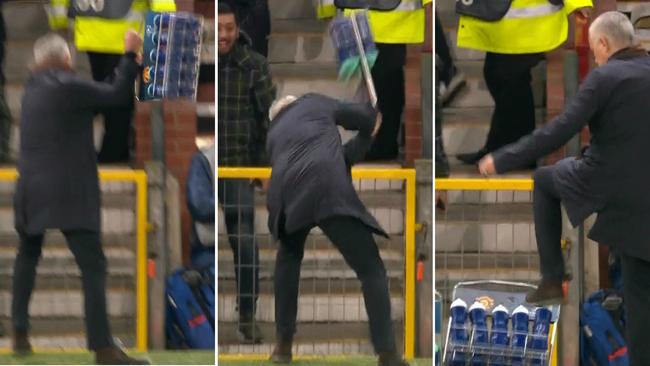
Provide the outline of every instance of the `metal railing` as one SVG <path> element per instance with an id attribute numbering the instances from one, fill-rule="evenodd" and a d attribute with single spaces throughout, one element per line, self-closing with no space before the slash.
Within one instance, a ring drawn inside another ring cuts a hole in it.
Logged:
<path id="1" fill-rule="evenodd" d="M 534 283 L 539 279 L 538 258 L 535 240 L 532 210 L 532 200 L 533 180 L 528 178 L 514 179 L 445 178 L 435 180 L 435 191 L 444 191 L 447 195 L 447 204 L 445 210 L 436 209 L 436 259 L 435 263 L 436 283 L 436 290 L 442 294 L 443 330 L 447 328 L 448 313 L 453 289 L 457 283 L 476 280 L 501 280 Z M 557 365 L 558 347 L 553 347 L 550 365 Z"/>
<path id="2" fill-rule="evenodd" d="M 352 172 L 352 178 L 361 190 L 365 187 L 370 190 L 379 189 L 379 183 L 398 181 L 397 190 L 403 192 L 404 198 L 399 200 L 403 205 L 403 220 L 400 224 L 404 240 L 402 272 L 404 280 L 403 289 L 403 306 L 404 356 L 409 359 L 414 357 L 415 345 L 415 210 L 416 199 L 415 194 L 416 185 L 414 169 L 382 169 L 354 168 Z M 225 349 L 220 343 L 219 359 L 224 361 L 229 360 L 258 360 L 268 358 L 270 347 L 245 348 L 244 346 Z M 271 174 L 271 168 L 218 168 L 218 179 L 268 179 Z M 298 349 L 298 358 L 309 359 L 323 353 L 323 348 L 313 347 Z M 350 348 L 332 348 L 341 352 L 332 351 L 329 347 L 328 356 L 350 353 Z M 220 265 L 218 275 L 220 279 L 228 275 L 223 271 L 232 271 L 231 267 L 223 270 Z M 324 248 L 314 242 L 305 245 L 306 252 L 309 248 Z M 366 312 L 360 304 L 355 304 L 354 309 L 359 309 L 359 314 Z M 219 280 L 219 293 L 222 297 L 224 293 L 222 288 L 224 281 Z M 329 301 L 325 304 L 327 308 L 327 316 L 332 315 L 329 306 L 333 304 Z M 325 271 L 325 275 L 334 274 L 329 268 L 321 267 Z M 300 306 L 298 312 L 298 331 L 300 334 Z M 265 338 L 272 341 L 274 337 L 270 334 L 264 334 Z M 384 243 L 378 242 L 380 249 L 388 249 Z M 219 335 L 219 343 L 230 335 L 223 336 Z M 313 321 L 317 321 L 315 314 L 309 314 Z M 300 292 L 309 287 L 301 284 Z M 262 278 L 262 272 L 269 269 L 263 267 L 259 274 Z M 345 302 L 336 309 L 345 309 Z M 395 185 L 388 184 L 389 188 L 395 189 Z M 381 194 L 374 197 L 382 200 Z M 326 286 L 331 286 L 328 277 Z M 391 284 L 388 288 L 394 288 L 396 284 Z M 328 253 L 327 265 L 331 259 Z M 219 307 L 224 304 L 220 298 Z M 219 230 L 219 235 L 227 235 Z M 369 179 L 375 183 L 367 184 Z M 344 282 L 342 286 L 345 293 L 345 282 Z M 313 288 L 317 288 L 315 279 Z M 343 269 L 335 274 L 340 275 Z M 256 232 L 255 237 L 261 236 Z M 346 265 L 345 271 L 349 270 Z M 368 333 L 366 329 L 364 336 Z M 267 224 L 263 223 L 254 226 Z M 258 238 L 258 243 L 262 241 Z"/>
<path id="3" fill-rule="evenodd" d="M 135 305 L 136 313 L 135 336 L 135 349 L 140 352 L 145 352 L 147 348 L 148 307 L 147 272 L 147 231 L 148 227 L 147 214 L 147 176 L 145 172 L 140 170 L 116 170 L 99 170 L 99 176 L 101 184 L 112 182 L 119 182 L 133 184 L 135 191 L 134 214 L 135 226 L 135 260 L 136 264 L 135 285 Z M 16 182 L 19 173 L 14 169 L 0 169 L 0 182 Z M 77 352 L 83 350 L 73 347 L 62 350 L 66 352 Z M 43 349 L 51 353 L 52 349 L 47 348 Z M 35 289 L 36 294 L 39 289 Z"/>

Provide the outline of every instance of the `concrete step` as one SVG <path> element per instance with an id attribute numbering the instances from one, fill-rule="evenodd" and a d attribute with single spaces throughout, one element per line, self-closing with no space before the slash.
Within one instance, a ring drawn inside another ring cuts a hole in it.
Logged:
<path id="1" fill-rule="evenodd" d="M 302 281 L 300 282 L 300 294 L 309 295 L 333 294 L 338 296 L 351 295 L 356 295 L 361 293 L 361 282 L 357 279 L 341 279 L 323 278 L 321 279 L 316 278 Z M 237 284 L 235 279 L 220 279 L 218 282 L 218 290 L 219 294 L 235 294 L 237 291 Z M 259 280 L 259 294 L 274 294 L 274 278 L 264 278 Z M 403 287 L 401 281 L 389 281 L 389 290 L 392 296 L 402 296 L 403 292 Z M 0 289 L 2 285 L 2 280 L 0 277 Z"/>
<path id="2" fill-rule="evenodd" d="M 52 291 L 56 290 L 75 291 L 81 290 L 81 278 L 79 274 L 71 274 L 66 271 L 56 269 L 52 270 L 42 269 L 37 267 L 36 291 Z M 130 291 L 134 293 L 136 286 L 135 272 L 130 273 L 112 273 L 107 278 L 107 289 L 119 291 Z M 0 289 L 8 291 L 12 288 L 13 278 L 13 267 L 0 273 Z"/>
<path id="3" fill-rule="evenodd" d="M 79 276 L 80 273 L 72 253 L 68 249 L 58 248 L 48 248 L 46 247 L 42 249 L 42 257 L 39 263 L 38 269 L 39 273 L 49 274 L 56 273 L 60 275 Z M 104 248 L 104 253 L 107 259 L 109 275 L 117 274 L 134 276 L 136 271 L 135 254 L 133 250 L 129 250 L 117 248 Z M 16 252 L 15 248 L 0 248 L 0 274 L 11 274 L 13 270 L 13 266 L 16 256 Z"/>
<path id="4" fill-rule="evenodd" d="M 368 322 L 364 299 L 362 294 L 348 295 L 329 294 L 309 295 L 301 293 L 298 299 L 298 307 L 297 322 L 326 322 L 330 323 L 353 322 Z M 239 318 L 237 307 L 237 298 L 235 294 L 224 294 L 220 293 L 218 298 L 219 322 L 237 322 Z M 258 297 L 256 318 L 257 322 L 275 322 L 275 298 L 273 294 L 263 294 Z M 391 319 L 400 320 L 404 315 L 404 303 L 402 293 L 391 297 Z"/>
<path id="5" fill-rule="evenodd" d="M 272 76 L 277 88 L 278 95 L 295 95 L 299 96 L 309 92 L 317 91 L 322 94 L 341 99 L 348 100 L 353 98 L 359 88 L 359 80 L 352 80 L 348 82 L 339 82 L 337 79 L 337 67 L 335 63 L 303 62 L 305 63 L 278 63 L 270 65 Z"/>
<path id="6" fill-rule="evenodd" d="M 301 278 L 306 279 L 316 278 L 319 279 L 327 278 L 336 279 L 356 279 L 356 275 L 343 259 L 340 253 L 334 249 L 329 250 L 311 250 L 304 253 L 301 269 Z M 404 275 L 404 263 L 403 254 L 399 251 L 385 249 L 380 251 L 380 255 L 385 265 L 388 277 L 392 279 L 399 280 L 403 279 Z M 220 250 L 217 255 L 219 268 L 218 275 L 219 279 L 235 279 L 235 271 L 233 254 L 231 250 Z M 273 278 L 275 265 L 276 250 L 259 250 L 259 274 L 260 278 Z"/>
<path id="7" fill-rule="evenodd" d="M 462 108 L 445 108 L 443 111 L 443 140 L 445 151 L 453 160 L 457 154 L 477 151 L 484 146 L 489 130 L 491 118 L 494 108 L 492 107 L 466 107 Z M 542 108 L 536 108 L 536 122 L 537 126 L 541 126 L 544 122 L 545 118 L 545 110 Z"/>
<path id="8" fill-rule="evenodd" d="M 505 202 L 500 204 L 450 204 L 444 212 L 437 212 L 436 220 L 436 224 L 441 226 L 459 223 L 490 223 L 513 222 L 533 222 L 532 204 L 530 202 L 526 203 Z"/>
<path id="9" fill-rule="evenodd" d="M 333 44 L 326 33 L 298 33 L 292 32 L 290 33 L 273 33 L 269 38 L 269 62 L 274 63 L 301 63 L 305 62 L 324 63 L 336 63 L 336 55 Z"/>
<path id="10" fill-rule="evenodd" d="M 272 31 L 274 26 L 275 21 L 279 19 L 316 19 L 316 7 L 314 1 L 296 0 L 269 0 L 268 5 L 271 17 Z"/>
<path id="11" fill-rule="evenodd" d="M 467 253 L 475 252 L 484 253 L 514 253 L 519 252 L 528 253 L 536 251 L 536 244 L 534 226 L 533 222 L 511 222 L 504 219 L 504 221 L 495 223 L 475 222 L 462 222 L 436 223 L 435 227 L 436 233 L 436 252 Z"/>
<path id="12" fill-rule="evenodd" d="M 136 230 L 135 214 L 134 210 L 124 209 L 101 209 L 101 231 L 107 234 L 115 234 L 113 233 L 123 234 L 134 233 Z M 14 214 L 12 209 L 4 207 L 6 208 L 0 208 L 0 234 L 10 234 L 15 231 L 14 224 Z"/>
<path id="13" fill-rule="evenodd" d="M 73 319 L 84 317 L 83 294 L 79 289 L 75 290 L 70 289 L 66 290 L 40 290 L 38 286 L 32 296 L 29 312 L 31 316 L 46 319 L 66 318 Z M 134 318 L 136 311 L 136 299 L 135 292 L 131 290 L 119 289 L 109 289 L 106 294 L 108 310 L 108 314 L 113 317 L 130 318 Z M 11 317 L 11 303 L 12 297 L 10 289 L 5 291 L 0 291 L 0 317 Z"/>
<path id="14" fill-rule="evenodd" d="M 467 85 L 450 104 L 450 107 L 462 108 L 473 107 L 493 107 L 494 103 L 485 83 L 483 75 L 483 61 L 472 60 L 470 61 L 460 61 L 456 62 L 457 67 L 466 75 Z M 542 62 L 531 70 L 532 78 L 532 85 L 535 104 L 538 107 L 542 107 L 545 99 L 545 81 L 546 63 Z"/>
<path id="15" fill-rule="evenodd" d="M 101 238 L 103 248 L 118 248 L 135 251 L 135 244 L 136 240 L 135 233 L 109 233 L 103 232 Z M 67 249 L 67 243 L 62 233 L 58 231 L 54 230 L 47 233 L 44 240 L 44 247 L 52 249 Z M 19 236 L 15 231 L 11 232 L 6 232 L 0 233 L 0 248 L 11 248 L 15 249 L 19 244 Z"/>
<path id="16" fill-rule="evenodd" d="M 35 0 L 26 1 L 13 1 L 5 2 L 2 9 L 8 39 L 13 40 L 33 40 L 45 34 L 49 31 L 48 21 L 44 6 L 48 1 L 43 0 L 33 1 Z"/>
<path id="17" fill-rule="evenodd" d="M 30 319 L 31 326 L 30 335 L 30 341 L 33 347 L 38 348 L 50 348 L 54 350 L 69 349 L 86 349 L 86 343 L 85 328 L 83 318 L 44 318 L 34 317 Z M 109 320 L 113 336 L 117 343 L 127 348 L 132 348 L 135 344 L 135 319 L 128 317 L 110 317 Z M 11 349 L 11 337 L 2 337 L 0 340 L 0 349 Z M 10 319 L 6 318 L 1 320 L 5 330 L 11 330 Z"/>
<path id="18" fill-rule="evenodd" d="M 329 354 L 337 355 L 352 354 L 375 354 L 369 342 L 369 332 L 367 323 L 346 323 L 340 324 L 310 323 L 308 324 L 298 324 L 294 342 L 293 355 L 307 354 L 311 355 L 318 354 L 324 355 Z M 218 328 L 218 338 L 219 352 L 225 354 L 270 354 L 274 345 L 275 333 L 275 325 L 271 323 L 259 323 L 264 341 L 262 345 L 241 345 L 237 337 L 237 323 L 220 322 Z M 394 322 L 397 349 L 403 349 L 403 324 Z"/>
<path id="19" fill-rule="evenodd" d="M 305 246 L 305 251 L 315 250 L 319 251 L 335 249 L 333 245 L 327 238 L 318 228 L 313 228 L 307 238 Z M 374 237 L 379 249 L 388 249 L 403 253 L 404 245 L 404 239 L 403 235 L 394 235 L 387 239 L 383 237 L 375 235 Z M 274 240 L 270 234 L 256 234 L 255 237 L 257 247 L 262 250 L 277 251 L 279 244 Z M 218 250 L 231 250 L 229 240 L 225 231 L 219 231 L 219 235 L 217 240 Z"/>

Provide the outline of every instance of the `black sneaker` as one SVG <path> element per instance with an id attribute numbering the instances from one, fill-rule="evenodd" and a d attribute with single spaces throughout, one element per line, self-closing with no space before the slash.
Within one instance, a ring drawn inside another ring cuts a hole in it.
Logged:
<path id="1" fill-rule="evenodd" d="M 378 366 L 410 366 L 407 362 L 403 360 L 401 356 L 400 356 L 396 353 L 380 353 L 378 359 Z"/>
<path id="2" fill-rule="evenodd" d="M 487 149 L 483 148 L 473 153 L 467 153 L 459 154 L 457 155 L 457 159 L 466 164 L 471 165 L 476 165 L 484 156 L 488 154 L 488 153 Z"/>
<path id="3" fill-rule="evenodd" d="M 255 321 L 254 316 L 250 315 L 242 315 L 240 317 L 238 333 L 241 342 L 245 344 L 259 344 L 263 342 L 262 334 L 260 329 Z"/>
<path id="4" fill-rule="evenodd" d="M 538 286 L 538 288 L 528 293 L 526 297 L 526 301 L 531 304 L 544 306 L 549 305 L 564 304 L 565 302 L 564 293 L 563 289 L 562 282 L 554 282 L 542 280 Z"/>

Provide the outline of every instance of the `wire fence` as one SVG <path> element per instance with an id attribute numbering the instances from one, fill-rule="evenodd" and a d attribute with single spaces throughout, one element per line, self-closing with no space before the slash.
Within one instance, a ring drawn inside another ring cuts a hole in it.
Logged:
<path id="1" fill-rule="evenodd" d="M 218 343 L 220 360 L 246 359 L 251 360 L 268 357 L 275 343 L 275 324 L 274 269 L 278 244 L 273 241 L 267 226 L 268 215 L 264 193 L 251 187 L 250 180 L 270 177 L 270 169 L 238 168 L 219 168 L 220 213 L 218 219 L 218 324 Z M 319 228 L 313 228 L 307 237 L 301 266 L 296 330 L 293 353 L 299 357 L 323 355 L 374 354 L 369 340 L 368 323 L 360 282 L 337 250 Z M 362 201 L 384 229 L 390 234 L 390 240 L 375 236 L 387 272 L 391 302 L 391 314 L 398 343 L 408 357 L 414 357 L 415 251 L 415 171 L 410 169 L 352 169 L 352 175 L 354 184 Z M 257 333 L 246 341 L 239 330 L 246 320 L 240 314 L 249 310 L 251 300 L 257 296 L 256 316 L 250 321 L 258 327 L 251 328 Z"/>
<path id="2" fill-rule="evenodd" d="M 121 346 L 145 351 L 147 347 L 147 293 L 146 264 L 147 196 L 146 175 L 143 171 L 127 170 L 101 170 L 100 174 L 102 198 L 101 219 L 101 241 L 108 265 L 106 293 L 109 319 L 111 330 L 116 341 Z M 58 230 L 46 231 L 41 260 L 37 268 L 36 284 L 30 303 L 31 341 L 35 349 L 73 351 L 77 351 L 86 348 L 85 326 L 80 272 L 73 256 L 67 246 L 64 236 Z M 6 334 L 11 334 L 11 309 L 13 270 L 19 238 L 14 228 L 13 197 L 17 173 L 14 169 L 0 169 L 0 322 Z M 0 341 L 0 350 L 11 349 L 10 337 L 2 337 Z"/>

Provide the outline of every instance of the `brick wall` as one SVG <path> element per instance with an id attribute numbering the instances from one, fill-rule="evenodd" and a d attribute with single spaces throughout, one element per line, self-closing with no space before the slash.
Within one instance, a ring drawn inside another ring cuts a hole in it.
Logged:
<path id="1" fill-rule="evenodd" d="M 196 144 L 197 124 L 196 103 L 185 100 L 163 101 L 163 113 L 165 133 L 165 161 L 168 171 L 175 176 L 180 186 L 179 199 L 181 210 L 182 240 L 183 246 L 183 262 L 188 264 L 189 254 L 189 242 L 191 223 L 191 219 L 185 203 L 185 191 L 187 176 L 191 159 L 193 155 L 197 150 Z M 144 167 L 144 162 L 152 159 L 152 132 L 150 119 L 152 106 L 151 102 L 138 102 L 136 108 L 136 164 L 140 167 Z M 214 18 L 214 1 L 196 0 L 176 0 L 178 11 L 186 11 L 199 13 L 208 18 Z M 214 82 L 207 85 L 200 85 L 197 100 L 202 101 L 214 101 Z"/>
<path id="2" fill-rule="evenodd" d="M 413 166 L 414 160 L 421 157 L 422 145 L 422 137 L 421 86 L 421 45 L 407 46 L 407 63 L 405 71 L 406 97 L 406 102 L 404 114 L 405 132 L 405 158 L 407 166 Z"/>

